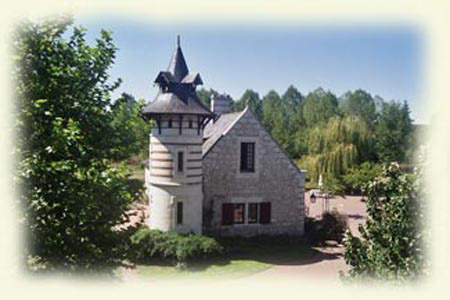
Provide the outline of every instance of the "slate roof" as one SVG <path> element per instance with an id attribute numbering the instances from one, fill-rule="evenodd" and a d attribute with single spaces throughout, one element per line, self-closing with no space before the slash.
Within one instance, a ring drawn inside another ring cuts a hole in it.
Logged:
<path id="1" fill-rule="evenodd" d="M 236 112 L 224 114 L 220 115 L 220 116 L 215 122 L 211 121 L 207 124 L 204 130 L 204 142 L 202 146 L 202 156 L 204 157 L 209 151 L 219 140 L 222 136 L 226 134 L 227 130 L 233 126 L 235 122 L 239 120 L 240 116 L 244 114 L 245 110 L 241 112 Z"/>
<path id="2" fill-rule="evenodd" d="M 170 61 L 167 71 L 160 71 L 154 82 L 161 88 L 154 100 L 146 105 L 143 110 L 143 114 L 148 117 L 160 114 L 186 114 L 199 115 L 212 118 L 214 115 L 200 100 L 197 95 L 195 90 L 196 86 L 203 83 L 199 73 L 189 73 L 188 68 L 181 49 L 178 36 L 177 47 Z"/>
<path id="3" fill-rule="evenodd" d="M 182 80 L 189 72 L 184 56 L 182 52 L 180 44 L 179 37 L 177 39 L 177 46 L 174 53 L 173 54 L 168 67 L 167 71 L 171 73 L 174 77 L 177 82 L 181 82 Z"/>

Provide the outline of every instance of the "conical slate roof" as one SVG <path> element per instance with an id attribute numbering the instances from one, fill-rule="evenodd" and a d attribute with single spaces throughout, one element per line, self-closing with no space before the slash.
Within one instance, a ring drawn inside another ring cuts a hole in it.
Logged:
<path id="1" fill-rule="evenodd" d="M 174 53 L 173 54 L 168 67 L 167 71 L 171 73 L 177 82 L 181 82 L 183 78 L 187 75 L 188 75 L 189 71 L 180 46 L 179 36 L 177 39 L 177 46 Z"/>
<path id="2" fill-rule="evenodd" d="M 189 73 L 189 71 L 180 45 L 179 36 L 177 39 L 177 46 L 169 64 L 167 71 L 161 71 L 157 76 L 154 82 L 158 85 L 160 89 L 155 99 L 144 107 L 143 114 L 149 117 L 160 114 L 191 114 L 212 117 L 213 113 L 200 101 L 195 91 L 196 86 L 203 83 L 199 73 Z"/>

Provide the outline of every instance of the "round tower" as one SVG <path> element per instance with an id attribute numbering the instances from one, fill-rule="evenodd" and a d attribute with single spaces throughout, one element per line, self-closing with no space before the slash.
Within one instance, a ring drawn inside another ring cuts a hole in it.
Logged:
<path id="1" fill-rule="evenodd" d="M 202 168 L 202 157 L 203 129 L 207 122 L 213 117 L 213 113 L 201 103 L 195 91 L 196 86 L 203 83 L 199 73 L 189 73 L 180 45 L 178 36 L 177 46 L 169 64 L 168 70 L 160 72 L 154 82 L 159 86 L 159 91 L 155 99 L 145 107 L 143 112 L 146 117 L 157 121 L 150 135 L 150 154 L 148 166 L 145 171 L 146 187 L 149 198 L 149 217 L 148 224 L 150 228 L 166 231 L 192 232 L 196 234 L 201 234 L 202 222 L 203 181 Z"/>

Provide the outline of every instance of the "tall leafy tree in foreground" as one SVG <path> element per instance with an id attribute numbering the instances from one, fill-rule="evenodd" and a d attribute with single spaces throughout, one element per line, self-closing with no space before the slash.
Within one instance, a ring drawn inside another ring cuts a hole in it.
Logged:
<path id="1" fill-rule="evenodd" d="M 55 18 L 36 22 L 25 21 L 19 25 L 14 37 L 15 63 L 14 76 L 18 100 L 17 120 L 18 138 L 17 142 L 18 166 L 17 178 L 22 192 L 20 197 L 27 243 L 26 254 L 32 267 L 40 266 L 49 270 L 55 269 L 85 271 L 108 268 L 119 260 L 117 235 L 113 228 L 120 223 L 129 204 L 134 199 L 127 186 L 127 176 L 124 170 L 111 167 L 110 161 L 122 158 L 110 108 L 110 94 L 120 82 L 109 83 L 108 69 L 113 64 L 116 50 L 109 32 L 102 31 L 94 46 L 89 46 L 85 39 L 85 29 L 76 26 L 66 40 L 63 36 L 73 21 L 69 18 Z"/>
<path id="2" fill-rule="evenodd" d="M 347 277 L 355 279 L 390 280 L 402 281 L 420 278 L 427 269 L 427 263 L 425 250 L 423 225 L 424 221 L 423 180 L 422 169 L 416 169 L 415 174 L 408 174 L 401 171 L 398 164 L 392 163 L 384 168 L 380 175 L 373 179 L 366 188 L 367 198 L 367 209 L 368 217 L 365 225 L 360 227 L 361 238 L 354 237 L 349 230 L 346 233 L 344 241 L 345 250 L 344 257 L 346 262 L 351 268 Z"/>

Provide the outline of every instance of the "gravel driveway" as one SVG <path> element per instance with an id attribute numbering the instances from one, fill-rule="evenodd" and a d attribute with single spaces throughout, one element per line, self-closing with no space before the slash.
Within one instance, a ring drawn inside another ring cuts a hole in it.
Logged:
<path id="1" fill-rule="evenodd" d="M 276 265 L 267 270 L 248 277 L 250 279 L 266 279 L 287 278 L 292 279 L 298 277 L 324 279 L 339 280 L 338 275 L 339 271 L 345 271 L 349 269 L 345 263 L 343 257 L 343 247 L 340 245 L 329 246 L 320 248 L 320 253 L 310 263 L 306 262 L 300 265 Z M 336 208 L 339 212 L 347 215 L 350 229 L 355 236 L 359 236 L 358 225 L 364 223 L 366 216 L 365 204 L 360 196 L 348 196 L 344 197 L 336 196 L 330 200 L 330 209 Z M 315 203 L 310 203 L 310 192 L 305 193 L 305 204 L 307 208 L 308 216 L 313 217 L 319 217 L 323 212 L 323 198 L 317 197 Z"/>

